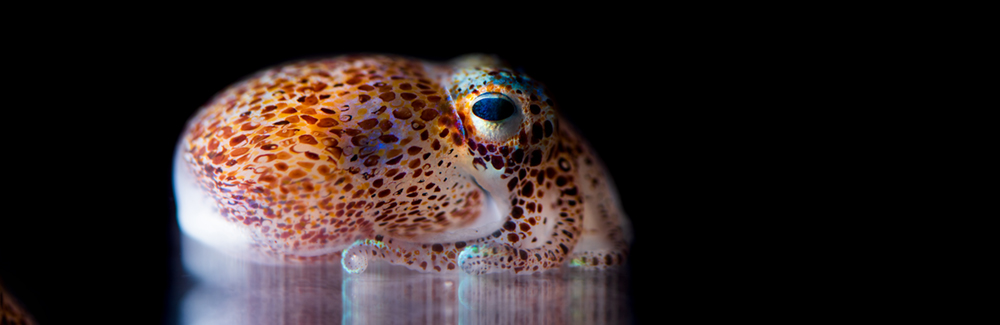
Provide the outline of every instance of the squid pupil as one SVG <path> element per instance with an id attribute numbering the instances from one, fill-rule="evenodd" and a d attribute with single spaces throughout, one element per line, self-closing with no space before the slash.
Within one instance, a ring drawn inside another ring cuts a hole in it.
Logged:
<path id="1" fill-rule="evenodd" d="M 497 121 L 502 120 L 514 114 L 514 104 L 509 100 L 501 98 L 486 98 L 478 101 L 474 104 L 472 110 L 475 115 L 483 119 L 491 121 Z"/>

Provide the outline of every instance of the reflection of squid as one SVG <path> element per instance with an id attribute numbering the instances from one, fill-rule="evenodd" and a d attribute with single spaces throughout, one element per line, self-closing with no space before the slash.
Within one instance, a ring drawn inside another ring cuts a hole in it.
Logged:
<path id="1" fill-rule="evenodd" d="M 518 324 L 561 324 L 568 323 L 569 305 L 566 282 L 563 274 L 544 274 L 540 276 L 522 277 L 515 277 L 507 275 L 494 275 L 479 277 L 464 277 L 459 288 L 459 298 L 462 305 L 460 316 L 460 323 L 480 324 L 485 323 Z"/>
<path id="2" fill-rule="evenodd" d="M 393 268 L 369 271 L 360 276 L 345 276 L 342 285 L 342 305 L 343 315 L 340 321 L 345 324 L 391 324 L 398 323 L 411 324 L 455 324 L 458 319 L 456 289 L 459 278 L 457 274 L 437 274 L 415 273 L 403 269 Z"/>
<path id="3" fill-rule="evenodd" d="M 364 274 L 348 274 L 341 269 L 321 266 L 292 266 L 249 263 L 228 257 L 184 236 L 181 245 L 184 268 L 199 281 L 184 296 L 181 308 L 181 323 L 237 324 L 242 323 L 324 323 L 337 322 L 359 324 L 425 323 L 430 324 L 485 323 L 548 324 L 628 323 L 629 316 L 626 281 L 621 271 L 599 272 L 548 272 L 522 276 L 501 273 L 475 276 L 458 273 L 418 273 L 382 262 L 372 262 Z"/>

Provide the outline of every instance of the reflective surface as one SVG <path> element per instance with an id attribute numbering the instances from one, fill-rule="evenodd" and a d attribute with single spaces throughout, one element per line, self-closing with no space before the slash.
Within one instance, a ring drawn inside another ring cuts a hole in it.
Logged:
<path id="1" fill-rule="evenodd" d="M 339 263 L 316 266 L 276 266 L 242 262 L 222 255 L 182 235 L 182 259 L 186 278 L 195 283 L 183 294 L 179 306 L 179 322 L 185 324 L 302 324 L 325 323 L 364 324 L 611 324 L 630 323 L 632 319 L 627 293 L 628 284 L 625 270 L 598 272 L 586 272 L 573 269 L 526 276 L 499 274 L 472 276 L 463 273 L 445 274 L 420 273 L 381 262 L 372 263 L 364 273 L 352 275 L 342 271 Z"/>

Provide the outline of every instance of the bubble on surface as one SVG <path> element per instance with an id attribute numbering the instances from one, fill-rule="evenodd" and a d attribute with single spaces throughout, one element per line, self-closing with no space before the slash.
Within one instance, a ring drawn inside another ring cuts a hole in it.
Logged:
<path id="1" fill-rule="evenodd" d="M 341 262 L 343 269 L 347 272 L 353 274 L 364 272 L 368 265 L 368 258 L 363 253 L 361 248 L 364 243 L 363 241 L 356 241 L 356 242 L 343 251 Z"/>

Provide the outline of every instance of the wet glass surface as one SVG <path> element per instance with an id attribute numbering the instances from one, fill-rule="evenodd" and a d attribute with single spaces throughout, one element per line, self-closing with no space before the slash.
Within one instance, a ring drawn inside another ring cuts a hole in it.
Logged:
<path id="1" fill-rule="evenodd" d="M 188 284 L 177 302 L 178 322 L 184 324 L 297 324 L 324 323 L 365 324 L 619 324 L 632 322 L 626 270 L 598 271 L 583 271 L 572 269 L 529 275 L 492 274 L 473 277 L 464 273 L 442 274 L 417 272 L 382 262 L 373 262 L 363 274 L 348 274 L 337 264 L 305 266 L 276 266 L 243 262 L 223 255 L 189 238 L 181 236 L 182 272 L 180 279 Z"/>

